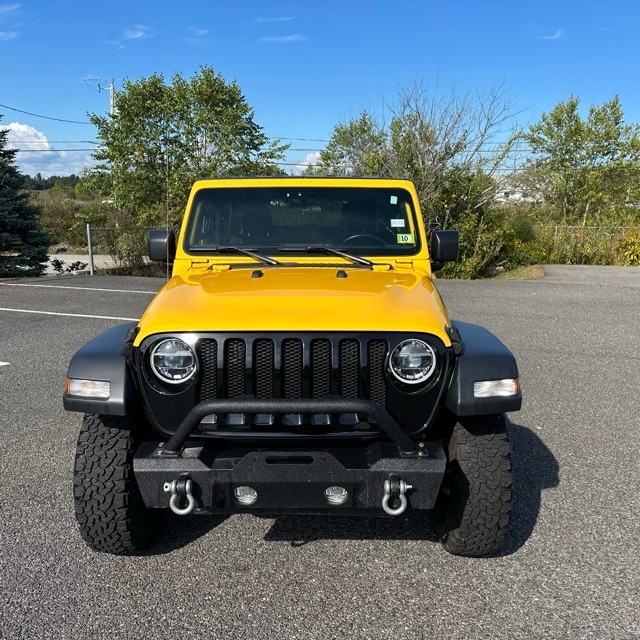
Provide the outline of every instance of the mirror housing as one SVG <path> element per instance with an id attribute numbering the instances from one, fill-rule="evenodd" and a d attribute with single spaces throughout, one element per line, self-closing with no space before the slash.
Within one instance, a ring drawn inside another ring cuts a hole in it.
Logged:
<path id="1" fill-rule="evenodd" d="M 150 260 L 158 262 L 170 263 L 175 259 L 176 249 L 176 241 L 174 232 L 170 229 L 150 229 L 147 234 L 148 248 L 148 252 Z"/>
<path id="2" fill-rule="evenodd" d="M 451 262 L 456 260 L 458 256 L 459 240 L 459 232 L 456 230 L 436 230 L 431 233 L 430 244 L 430 256 L 432 264 L 432 270 L 436 271 L 443 268 L 445 262 Z"/>

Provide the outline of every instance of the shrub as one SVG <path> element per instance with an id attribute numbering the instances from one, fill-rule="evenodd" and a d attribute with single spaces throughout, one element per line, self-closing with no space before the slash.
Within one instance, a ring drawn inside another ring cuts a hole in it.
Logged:
<path id="1" fill-rule="evenodd" d="M 640 266 L 640 227 L 635 226 L 629 229 L 620 237 L 615 247 L 616 253 L 616 264 L 623 266 Z"/>

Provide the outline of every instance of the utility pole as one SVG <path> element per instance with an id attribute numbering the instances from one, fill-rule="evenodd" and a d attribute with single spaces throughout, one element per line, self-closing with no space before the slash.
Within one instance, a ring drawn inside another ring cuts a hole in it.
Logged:
<path id="1" fill-rule="evenodd" d="M 116 114 L 115 99 L 115 90 L 114 79 L 112 79 L 109 84 L 109 112 L 112 117 Z M 90 82 L 97 82 L 97 87 L 95 90 L 100 93 L 104 88 L 103 81 L 99 79 L 93 78 L 85 78 L 85 83 L 92 88 Z"/>
<path id="2" fill-rule="evenodd" d="M 112 79 L 109 86 L 110 104 L 110 115 L 113 117 L 115 114 L 115 99 L 114 80 Z"/>

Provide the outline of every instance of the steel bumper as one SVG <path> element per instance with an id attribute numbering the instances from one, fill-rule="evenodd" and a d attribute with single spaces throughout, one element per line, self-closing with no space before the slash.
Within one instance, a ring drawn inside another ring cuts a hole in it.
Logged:
<path id="1" fill-rule="evenodd" d="M 141 445 L 134 457 L 134 472 L 145 506 L 152 508 L 169 508 L 171 497 L 167 487 L 189 480 L 194 513 L 231 513 L 235 512 L 280 513 L 358 513 L 376 511 L 383 515 L 382 503 L 385 497 L 385 481 L 406 484 L 406 506 L 410 509 L 431 509 L 434 505 L 445 470 L 446 460 L 442 447 L 436 443 L 423 448 L 424 456 L 403 456 L 395 444 L 378 443 L 366 448 L 317 450 L 255 451 L 243 449 L 218 451 L 208 447 L 186 447 L 176 456 L 157 456 L 158 443 L 146 442 Z M 237 500 L 237 487 L 250 487 L 258 494 L 253 505 L 243 505 Z M 347 490 L 344 503 L 337 505 L 327 501 L 326 489 L 337 486 Z"/>

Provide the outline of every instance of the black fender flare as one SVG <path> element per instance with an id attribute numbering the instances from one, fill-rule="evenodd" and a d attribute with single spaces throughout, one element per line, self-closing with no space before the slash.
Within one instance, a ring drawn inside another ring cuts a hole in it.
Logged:
<path id="1" fill-rule="evenodd" d="M 456 360 L 451 380 L 447 392 L 445 403 L 447 408 L 457 416 L 485 415 L 520 410 L 522 401 L 522 395 L 519 389 L 517 395 L 506 397 L 474 398 L 474 382 L 491 380 L 514 379 L 520 376 L 515 358 L 509 349 L 494 335 L 482 326 L 458 321 L 452 323 L 453 332 L 459 335 L 462 349 Z"/>
<path id="2" fill-rule="evenodd" d="M 135 335 L 137 323 L 133 322 L 113 327 L 98 335 L 78 350 L 72 358 L 68 367 L 67 377 L 74 379 L 97 380 L 110 382 L 110 397 L 106 399 L 87 398 L 69 395 L 66 390 L 62 399 L 65 410 L 108 415 L 124 416 L 128 414 L 137 396 L 136 390 L 129 369 L 127 352 Z"/>

